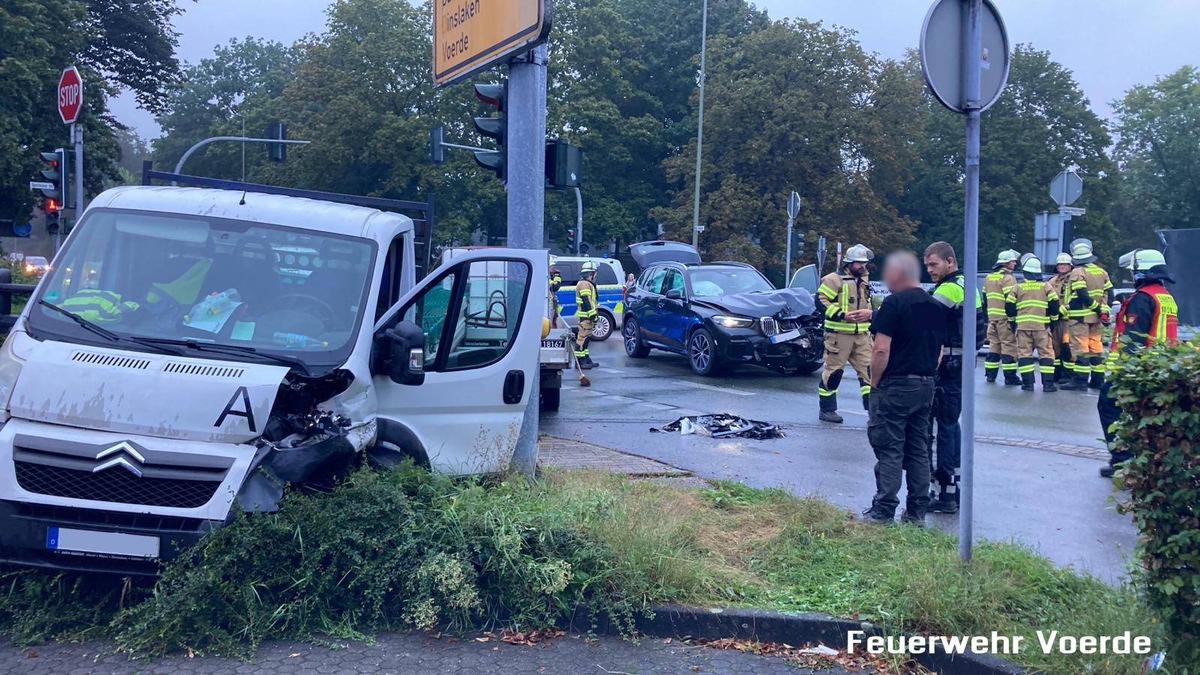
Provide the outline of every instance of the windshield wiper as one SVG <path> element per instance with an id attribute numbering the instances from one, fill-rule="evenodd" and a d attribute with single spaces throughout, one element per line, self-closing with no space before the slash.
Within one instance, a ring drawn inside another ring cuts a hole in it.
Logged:
<path id="1" fill-rule="evenodd" d="M 49 302 L 44 299 L 40 299 L 36 302 L 41 306 L 48 308 L 70 319 L 83 328 L 87 330 L 103 337 L 112 342 L 119 342 L 122 338 L 118 334 L 90 321 L 75 313 Z"/>
<path id="2" fill-rule="evenodd" d="M 127 341 L 146 346 L 161 352 L 176 355 L 182 355 L 179 351 L 135 337 L 125 337 L 103 327 L 75 313 L 53 304 L 43 299 L 39 299 L 38 304 L 53 310 L 69 318 L 83 328 L 113 342 Z"/>
<path id="3" fill-rule="evenodd" d="M 252 355 L 300 370 L 305 375 L 311 374 L 305 362 L 299 359 L 261 351 L 253 347 L 240 345 L 232 345 L 221 343 L 201 341 L 190 339 L 160 338 L 140 337 L 137 340 L 156 345 L 173 345 L 186 347 L 198 351 L 221 352 L 228 353 Z"/>

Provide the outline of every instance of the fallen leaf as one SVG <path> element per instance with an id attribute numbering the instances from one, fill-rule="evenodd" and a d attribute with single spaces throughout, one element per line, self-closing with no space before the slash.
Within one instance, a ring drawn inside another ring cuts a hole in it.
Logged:
<path id="1" fill-rule="evenodd" d="M 28 658 L 38 658 L 39 656 L 38 652 L 37 652 L 33 650 L 29 650 L 26 654 L 27 659 Z"/>
<path id="2" fill-rule="evenodd" d="M 490 638 L 486 637 L 477 637 L 474 639 L 478 642 L 485 643 L 490 641 Z"/>
<path id="3" fill-rule="evenodd" d="M 300 656 L 300 653 L 296 652 L 298 653 L 291 653 L 289 656 L 289 658 L 295 658 Z"/>

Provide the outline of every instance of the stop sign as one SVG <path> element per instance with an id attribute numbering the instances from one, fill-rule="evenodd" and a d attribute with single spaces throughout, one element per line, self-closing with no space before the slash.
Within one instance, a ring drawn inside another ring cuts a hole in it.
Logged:
<path id="1" fill-rule="evenodd" d="M 62 73 L 57 88 L 57 108 L 64 123 L 71 124 L 76 122 L 82 107 L 82 81 L 78 71 L 75 66 L 69 66 Z"/>

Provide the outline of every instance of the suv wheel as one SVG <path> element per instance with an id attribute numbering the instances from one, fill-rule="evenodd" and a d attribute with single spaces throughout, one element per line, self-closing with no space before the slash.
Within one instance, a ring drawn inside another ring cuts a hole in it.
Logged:
<path id="1" fill-rule="evenodd" d="M 636 320 L 631 316 L 626 318 L 623 327 L 623 331 L 624 344 L 627 355 L 631 358 L 644 358 L 650 353 L 650 347 L 646 345 L 641 336 L 640 328 Z"/>
<path id="2" fill-rule="evenodd" d="M 720 365 L 718 361 L 716 340 L 707 328 L 697 328 L 688 339 L 687 356 L 692 370 L 696 375 L 709 376 L 714 375 L 720 372 Z"/>
<path id="3" fill-rule="evenodd" d="M 596 315 L 593 322 L 592 339 L 597 342 L 602 342 L 608 339 L 612 335 L 615 323 L 613 316 L 606 311 L 600 310 Z"/>

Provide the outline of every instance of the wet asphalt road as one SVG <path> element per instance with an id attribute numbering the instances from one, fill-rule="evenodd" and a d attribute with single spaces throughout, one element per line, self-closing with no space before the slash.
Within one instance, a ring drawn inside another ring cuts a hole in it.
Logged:
<path id="1" fill-rule="evenodd" d="M 758 487 L 781 487 L 799 495 L 818 495 L 857 512 L 868 506 L 874 492 L 873 455 L 866 438 L 866 417 L 852 372 L 843 380 L 840 405 L 846 424 L 834 425 L 818 422 L 817 376 L 785 376 L 746 365 L 719 379 L 693 376 L 684 357 L 655 351 L 644 360 L 626 358 L 619 334 L 607 341 L 590 345 L 592 356 L 602 367 L 588 372 L 594 386 L 581 389 L 572 370 L 565 379 L 561 411 L 542 416 L 541 433 L 581 440 L 659 460 L 710 478 L 734 479 Z M 1124 577 L 1137 534 L 1129 518 L 1116 513 L 1113 500 L 1121 495 L 1096 474 L 1105 457 L 1093 392 L 1024 393 L 1018 388 L 984 382 L 981 362 L 977 374 L 975 537 L 1022 543 L 1055 561 L 1114 583 Z M 783 425 L 787 438 L 767 441 L 735 439 L 722 440 L 649 431 L 682 415 L 724 412 Z M 959 516 L 933 514 L 928 522 L 957 533 Z"/>

